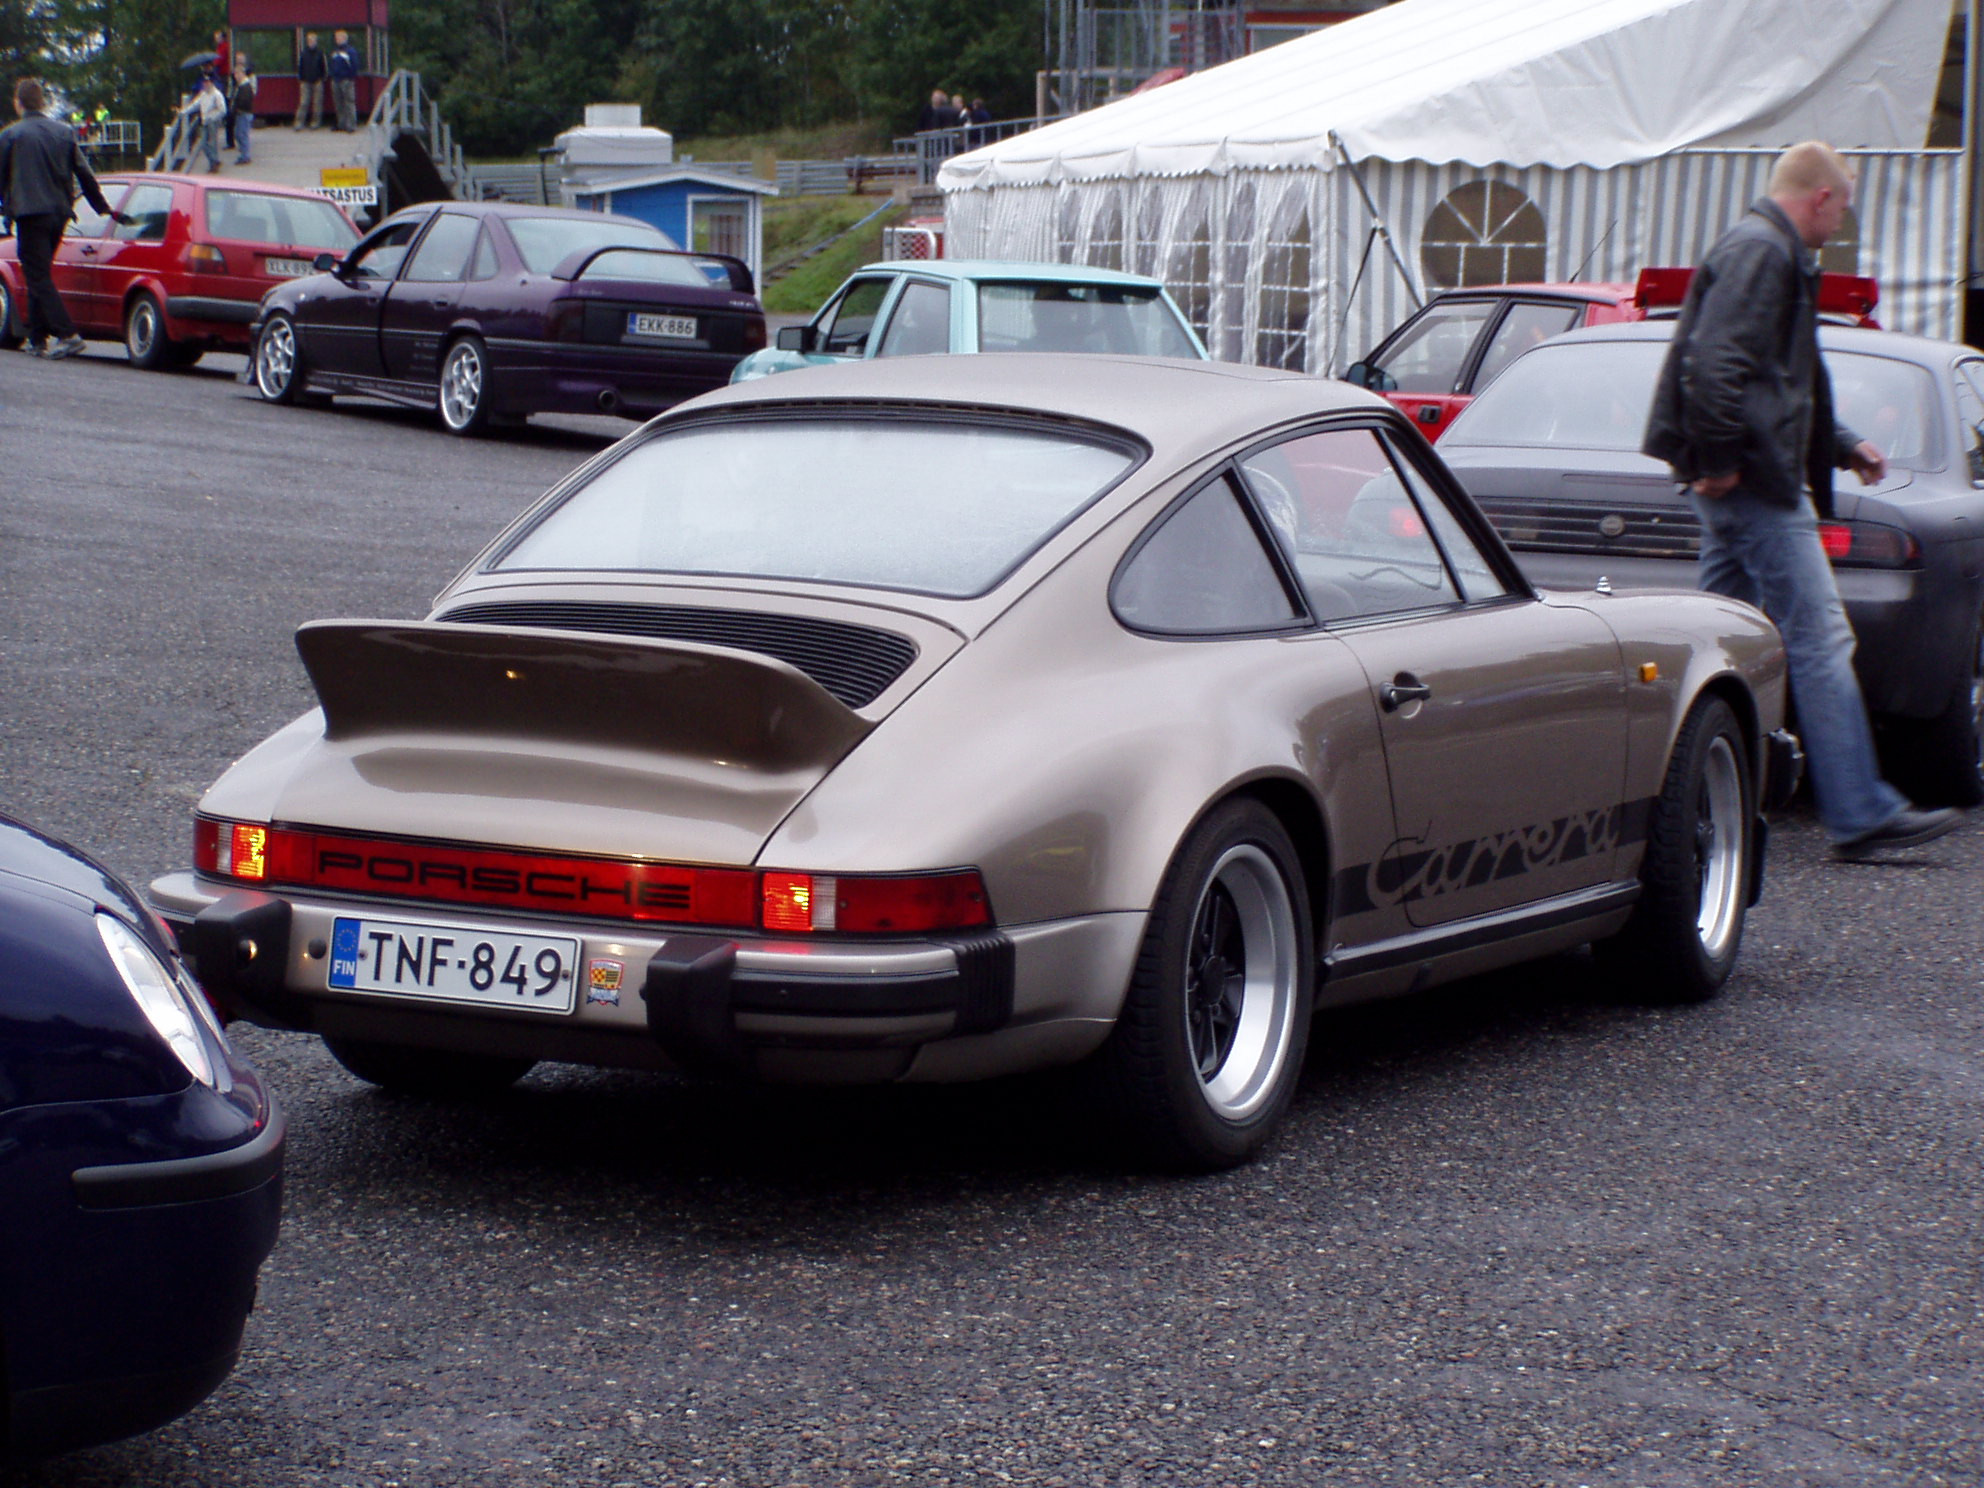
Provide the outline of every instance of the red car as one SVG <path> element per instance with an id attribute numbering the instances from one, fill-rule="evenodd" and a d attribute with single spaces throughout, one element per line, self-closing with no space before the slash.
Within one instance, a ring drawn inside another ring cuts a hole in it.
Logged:
<path id="1" fill-rule="evenodd" d="M 277 282 L 309 273 L 319 252 L 344 253 L 360 235 L 341 208 L 319 195 L 295 188 L 216 177 L 157 173 L 100 179 L 106 201 L 132 221 L 115 224 L 83 203 L 52 264 L 55 283 L 80 333 L 89 339 L 122 339 L 131 362 L 144 369 L 189 365 L 208 349 L 247 349 L 261 297 Z M 0 240 L 0 347 L 13 348 L 25 337 L 24 286 L 15 240 Z"/>
<path id="2" fill-rule="evenodd" d="M 1589 326 L 1639 320 L 1678 310 L 1692 275 L 1692 268 L 1643 269 L 1635 284 L 1612 283 L 1512 284 L 1440 292 L 1344 375 L 1348 381 L 1381 393 L 1412 418 L 1428 440 L 1435 440 L 1481 388 L 1522 352 L 1554 335 Z M 1871 278 L 1827 273 L 1821 280 L 1820 309 L 1829 317 L 1871 327 L 1879 288 Z"/>

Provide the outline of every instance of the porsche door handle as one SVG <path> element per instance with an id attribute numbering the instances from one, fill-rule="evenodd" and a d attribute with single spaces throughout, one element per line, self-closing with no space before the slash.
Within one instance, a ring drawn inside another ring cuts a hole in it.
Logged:
<path id="1" fill-rule="evenodd" d="M 1378 690 L 1382 705 L 1386 711 L 1395 711 L 1408 703 L 1424 701 L 1431 697 L 1432 689 L 1411 674 L 1401 672 L 1392 681 L 1381 684 Z"/>

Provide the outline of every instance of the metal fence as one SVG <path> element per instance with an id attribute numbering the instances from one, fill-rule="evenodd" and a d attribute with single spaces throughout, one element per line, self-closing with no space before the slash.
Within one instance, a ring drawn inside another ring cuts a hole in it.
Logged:
<path id="1" fill-rule="evenodd" d="M 1052 120 L 1051 116 L 1030 116 L 923 132 L 893 139 L 894 159 L 905 176 L 912 176 L 916 185 L 926 186 L 933 184 L 940 166 L 954 155 L 1030 131 Z"/>

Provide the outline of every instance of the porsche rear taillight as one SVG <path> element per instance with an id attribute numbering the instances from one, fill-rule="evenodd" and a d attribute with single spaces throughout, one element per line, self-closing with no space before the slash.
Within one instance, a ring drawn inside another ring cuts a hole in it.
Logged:
<path id="1" fill-rule="evenodd" d="M 265 881 L 268 877 L 269 829 L 260 825 L 222 822 L 202 818 L 195 821 L 195 865 L 196 871 L 253 882 Z"/>
<path id="2" fill-rule="evenodd" d="M 769 871 L 762 875 L 761 923 L 766 930 L 784 933 L 832 932 L 866 934 L 920 933 L 984 927 L 992 924 L 988 898 L 981 876 L 973 870 L 952 870 L 932 875 L 834 876 Z"/>
<path id="3" fill-rule="evenodd" d="M 300 888 L 447 904 L 531 910 L 564 916 L 763 930 L 775 934 L 910 934 L 989 927 L 993 922 L 982 877 L 970 868 L 909 875 L 832 875 L 674 864 L 363 837 L 199 817 L 195 825 L 195 871 L 256 886 Z"/>

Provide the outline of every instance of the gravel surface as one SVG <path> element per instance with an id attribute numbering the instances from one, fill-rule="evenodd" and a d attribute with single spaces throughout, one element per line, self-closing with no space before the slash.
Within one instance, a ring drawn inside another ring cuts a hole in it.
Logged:
<path id="1" fill-rule="evenodd" d="M 1768 890 L 1726 996 L 1705 1008 L 1654 1011 L 1613 1002 L 1583 956 L 1321 1019 L 1287 1133 L 1248 1170 L 1192 1182 L 1126 1172 L 1071 1128 L 1051 1083 L 942 1090 L 771 1093 L 548 1065 L 499 1100 L 448 1106 L 385 1097 L 342 1073 L 309 1037 L 238 1030 L 291 1115 L 286 1221 L 236 1373 L 201 1409 L 151 1436 L 0 1475 L 1 1485 L 612 1485 L 1146 1484 L 1627 1485 L 1974 1485 L 1984 1478 L 1977 1165 L 1984 1141 L 1984 1005 L 1977 994 L 1984 836 L 1975 826 L 1896 865 L 1835 865 L 1805 817 L 1777 823 Z M 194 800 L 234 756 L 310 702 L 288 636 L 310 617 L 413 614 L 511 514 L 628 425 L 551 419 L 487 443 L 450 440 L 417 414 L 345 404 L 335 414 L 259 404 L 216 356 L 189 375 L 135 374 L 103 350 L 61 365 L 0 353 L 0 808 L 72 838 L 139 882 L 186 859 Z"/>

